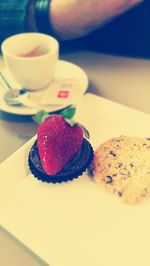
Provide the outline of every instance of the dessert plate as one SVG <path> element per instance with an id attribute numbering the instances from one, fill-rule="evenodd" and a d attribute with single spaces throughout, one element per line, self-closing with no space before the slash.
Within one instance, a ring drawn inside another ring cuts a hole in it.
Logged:
<path id="1" fill-rule="evenodd" d="M 68 79 L 70 83 L 71 79 L 75 84 L 76 81 L 79 85 L 80 87 L 80 94 L 83 95 L 86 91 L 88 87 L 88 79 L 87 75 L 82 68 L 81 68 L 75 64 L 71 63 L 67 61 L 59 60 L 56 69 L 54 80 L 54 82 L 57 81 L 61 80 L 68 81 Z M 54 103 L 41 106 L 42 105 L 36 105 L 35 107 L 23 106 L 24 105 L 13 106 L 7 105 L 3 98 L 6 91 L 6 90 L 7 89 L 2 86 L 0 86 L 0 108 L 1 110 L 12 114 L 23 115 L 32 115 L 36 114 L 39 110 L 43 109 L 48 112 L 52 112 L 60 110 L 66 107 L 72 103 L 65 104 L 63 100 L 62 103 L 59 104 Z M 39 91 L 37 92 L 33 92 L 34 95 L 39 93 Z M 48 88 L 45 89 L 48 90 Z"/>
<path id="2" fill-rule="evenodd" d="M 150 266 L 149 248 L 150 244 L 150 199 L 136 206 L 133 206 L 123 203 L 113 195 L 106 192 L 89 178 L 86 173 L 74 181 L 60 184 L 46 184 L 39 181 L 33 177 L 29 170 L 27 160 L 30 149 L 36 137 L 34 137 L 4 162 L 0 165 L 0 222 L 2 227 L 16 239 L 22 243 L 31 251 L 44 261 L 43 265 L 64 266 L 75 266 L 80 265 L 93 266 L 125 266 L 130 265 L 143 266 Z M 85 125 L 90 132 L 91 137 L 90 141 L 94 149 L 109 138 L 122 135 L 150 137 L 150 116 L 132 109 L 113 102 L 90 94 L 85 94 L 77 110 L 75 120 Z"/>

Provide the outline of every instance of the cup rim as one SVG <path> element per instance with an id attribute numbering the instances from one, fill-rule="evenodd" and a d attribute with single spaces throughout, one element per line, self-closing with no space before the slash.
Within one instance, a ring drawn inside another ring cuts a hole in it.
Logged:
<path id="1" fill-rule="evenodd" d="M 4 40 L 1 45 L 1 48 L 3 56 L 5 56 L 5 55 L 18 60 L 24 60 L 28 61 L 33 60 L 35 61 L 53 54 L 59 49 L 59 43 L 56 38 L 55 38 L 52 36 L 46 34 L 35 32 L 36 33 L 32 32 L 28 32 L 30 33 L 22 33 L 13 35 Z M 5 46 L 6 46 L 7 42 L 8 42 L 12 39 L 16 38 L 20 36 L 24 36 L 23 35 L 29 36 L 33 35 L 36 36 L 40 36 L 38 35 L 44 36 L 52 40 L 55 44 L 55 46 L 53 50 L 48 52 L 45 54 L 40 55 L 38 56 L 24 57 L 18 56 L 8 51 L 7 50 Z"/>

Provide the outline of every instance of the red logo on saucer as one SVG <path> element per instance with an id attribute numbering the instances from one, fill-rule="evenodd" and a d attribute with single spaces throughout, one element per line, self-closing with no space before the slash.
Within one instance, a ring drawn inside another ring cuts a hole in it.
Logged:
<path id="1" fill-rule="evenodd" d="M 58 93 L 57 98 L 68 98 L 69 94 L 69 91 L 65 90 L 60 90 Z"/>

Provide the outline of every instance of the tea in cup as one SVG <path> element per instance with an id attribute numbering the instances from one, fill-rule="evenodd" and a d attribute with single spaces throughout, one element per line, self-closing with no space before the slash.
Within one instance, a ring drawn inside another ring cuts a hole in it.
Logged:
<path id="1" fill-rule="evenodd" d="M 46 87 L 50 84 L 54 77 L 56 66 L 59 56 L 59 45 L 58 41 L 54 38 L 48 35 L 39 33 L 21 33 L 23 34 L 18 34 L 8 38 L 2 43 L 2 50 L 5 66 L 16 81 L 24 88 L 31 90 L 38 90 L 42 89 Z"/>

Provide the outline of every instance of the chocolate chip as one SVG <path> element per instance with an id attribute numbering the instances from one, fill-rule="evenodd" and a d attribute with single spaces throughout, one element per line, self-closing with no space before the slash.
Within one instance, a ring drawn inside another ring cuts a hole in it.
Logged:
<path id="1" fill-rule="evenodd" d="M 109 153 L 113 156 L 114 156 L 115 158 L 116 154 L 115 152 L 111 150 Z"/>
<path id="2" fill-rule="evenodd" d="M 121 191 L 117 191 L 119 197 L 121 197 L 123 193 Z"/>
<path id="3" fill-rule="evenodd" d="M 134 167 L 134 163 L 130 163 L 129 165 L 132 169 Z"/>
<path id="4" fill-rule="evenodd" d="M 124 165 L 121 163 L 117 163 L 116 165 L 116 169 L 120 168 Z"/>
<path id="5" fill-rule="evenodd" d="M 112 183 L 113 181 L 113 180 L 112 176 L 106 176 L 105 178 L 105 182 L 108 184 Z"/>

